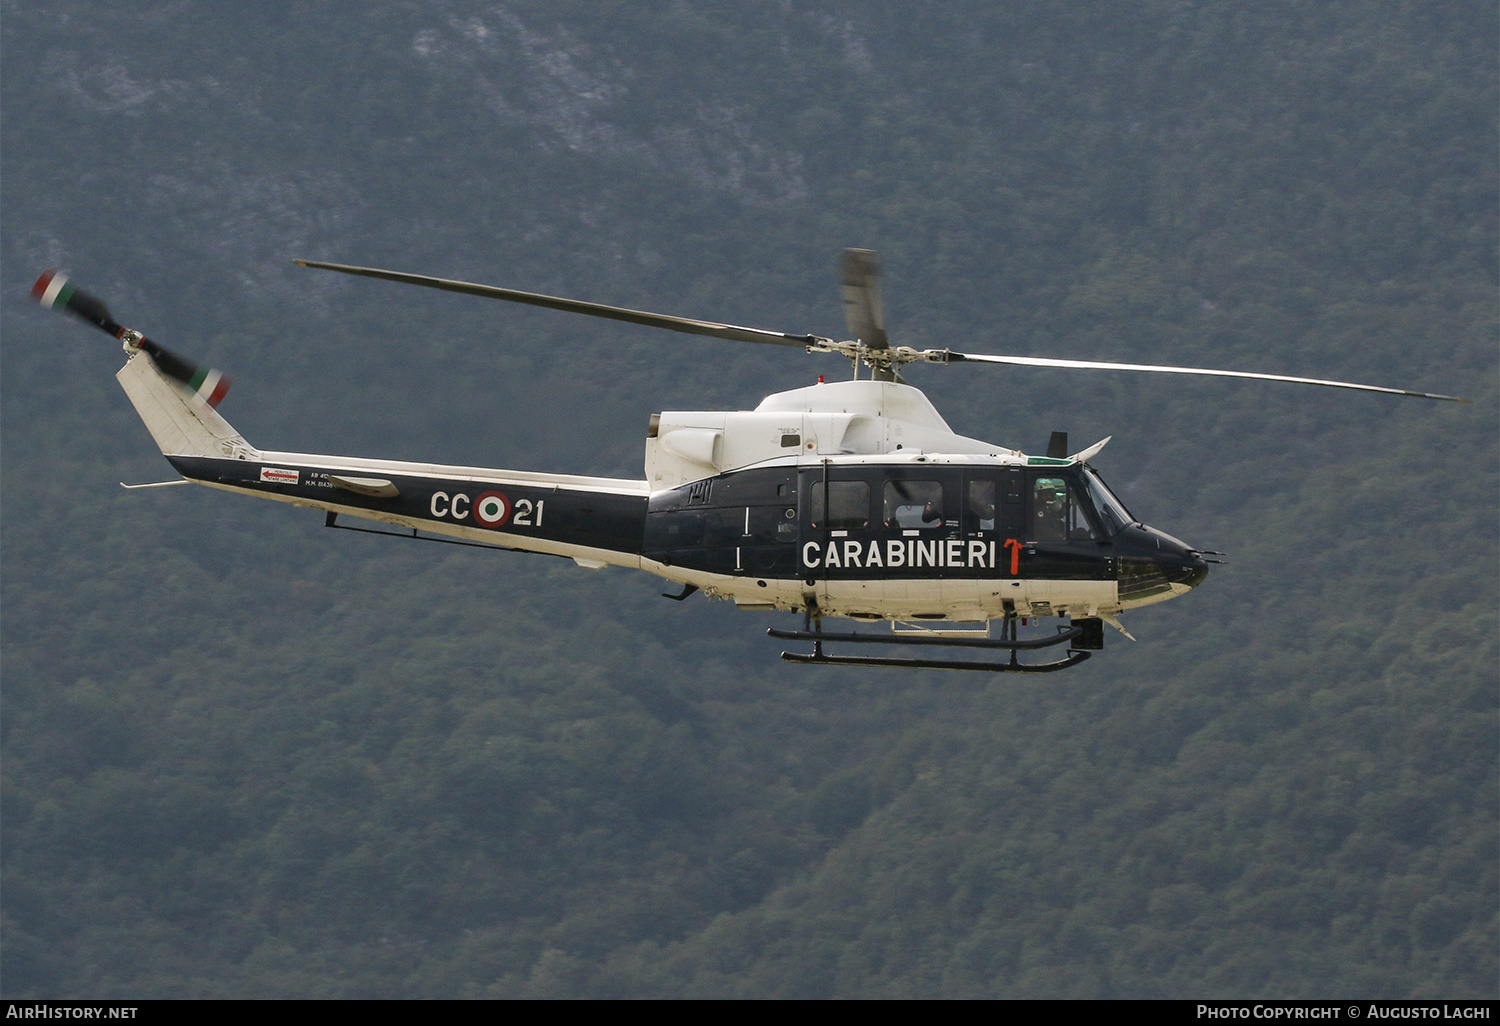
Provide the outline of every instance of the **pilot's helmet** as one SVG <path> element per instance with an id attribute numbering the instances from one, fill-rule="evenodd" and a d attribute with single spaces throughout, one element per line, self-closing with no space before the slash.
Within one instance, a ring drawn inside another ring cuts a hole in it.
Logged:
<path id="1" fill-rule="evenodd" d="M 1066 483 L 1060 479 L 1054 478 L 1042 478 L 1037 480 L 1035 488 L 1035 497 L 1040 505 L 1053 506 L 1060 506 L 1065 502 L 1066 494 Z"/>

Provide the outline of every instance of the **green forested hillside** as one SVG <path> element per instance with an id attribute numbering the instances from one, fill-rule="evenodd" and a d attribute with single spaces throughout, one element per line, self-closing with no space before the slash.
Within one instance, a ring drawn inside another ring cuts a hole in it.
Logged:
<path id="1" fill-rule="evenodd" d="M 8 997 L 353 996 L 1497 996 L 1497 832 L 1496 8 L 1479 2 L 679 4 L 515 3 L 200 5 L 72 2 L 0 7 L 0 783 L 0 992 Z M 300 270 L 293 257 L 376 265 L 787 331 L 841 331 L 833 260 L 846 245 L 880 250 L 891 336 L 902 345 L 1339 377 L 1473 397 L 1468 406 L 1256 384 L 958 366 L 911 371 L 958 432 L 1038 451 L 1052 430 L 1113 441 L 1096 462 L 1141 519 L 1231 559 L 1187 598 L 1137 613 L 1086 666 L 1045 678 L 790 667 L 762 631 L 785 621 L 703 601 L 663 602 L 657 580 L 538 557 L 403 543 L 321 530 L 321 515 L 199 489 L 119 490 L 170 474 L 112 379 L 121 355 L 104 337 L 25 302 L 37 271 L 58 265 L 136 328 L 236 376 L 222 411 L 257 446 L 638 477 L 647 416 L 662 409 L 739 409 L 842 368 L 833 362 Z"/>

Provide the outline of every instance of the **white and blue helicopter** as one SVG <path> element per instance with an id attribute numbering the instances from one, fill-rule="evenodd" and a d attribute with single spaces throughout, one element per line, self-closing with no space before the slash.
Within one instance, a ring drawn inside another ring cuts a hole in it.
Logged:
<path id="1" fill-rule="evenodd" d="M 682 586 L 677 601 L 699 591 L 747 609 L 802 612 L 802 630 L 769 629 L 774 638 L 813 643 L 813 652 L 782 652 L 793 662 L 1039 673 L 1075 666 L 1103 647 L 1103 624 L 1120 629 L 1123 612 L 1180 596 L 1203 582 L 1216 556 L 1137 521 L 1090 463 L 1109 439 L 1070 454 L 1066 434 L 1054 432 L 1046 454 L 1037 456 L 954 433 L 923 393 L 900 379 L 906 363 L 968 363 L 1236 377 L 1467 402 L 1457 397 L 1345 382 L 1250 372 L 967 353 L 891 345 L 884 329 L 877 260 L 868 250 L 846 250 L 840 267 L 849 341 L 747 328 L 387 270 L 310 261 L 301 265 L 725 339 L 840 354 L 853 364 L 854 378 L 775 393 L 749 411 L 662 412 L 649 418 L 643 479 L 632 480 L 260 450 L 216 411 L 231 381 L 217 370 L 200 367 L 114 320 L 105 305 L 51 269 L 37 281 L 31 296 L 43 306 L 74 314 L 121 340 L 128 359 L 116 378 L 180 479 L 143 487 L 191 483 L 326 510 L 326 526 L 353 530 L 340 517 L 378 522 L 400 530 L 373 533 L 549 554 L 592 568 L 615 565 L 648 571 Z M 888 623 L 889 632 L 826 632 L 825 617 Z M 830 654 L 833 644 L 898 646 L 915 656 Z M 1056 617 L 1064 621 L 1053 633 L 1023 638 L 1017 623 Z M 1066 645 L 1065 656 L 1050 662 L 1022 662 L 1020 652 Z M 1001 660 L 943 658 L 962 649 L 1002 653 Z"/>

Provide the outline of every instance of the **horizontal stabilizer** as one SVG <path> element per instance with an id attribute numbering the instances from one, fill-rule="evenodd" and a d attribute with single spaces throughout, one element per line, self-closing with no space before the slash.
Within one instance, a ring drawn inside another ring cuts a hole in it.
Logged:
<path id="1" fill-rule="evenodd" d="M 124 489 L 130 490 L 141 489 L 167 487 L 188 484 L 192 482 L 184 478 L 180 478 L 175 480 L 135 484 L 128 484 L 124 482 L 120 482 L 120 486 Z"/>

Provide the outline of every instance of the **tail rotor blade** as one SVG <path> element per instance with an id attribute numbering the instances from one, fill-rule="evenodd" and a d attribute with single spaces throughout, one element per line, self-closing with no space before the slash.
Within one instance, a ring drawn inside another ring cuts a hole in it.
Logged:
<path id="1" fill-rule="evenodd" d="M 127 329 L 115 321 L 102 300 L 80 289 L 54 269 L 48 269 L 39 277 L 31 292 L 31 298 L 45 308 L 67 312 L 126 342 L 128 347 L 145 351 L 162 373 L 182 382 L 212 407 L 217 407 L 227 393 L 233 379 L 216 369 L 193 364 L 138 332 Z"/>
<path id="2" fill-rule="evenodd" d="M 227 393 L 232 383 L 231 377 L 212 367 L 193 364 L 155 342 L 143 336 L 139 339 L 138 347 L 149 353 L 156 365 L 163 373 L 184 383 L 212 407 L 217 407 Z"/>
<path id="3" fill-rule="evenodd" d="M 53 269 L 48 269 L 39 277 L 31 292 L 31 298 L 45 308 L 67 312 L 98 327 L 112 335 L 118 336 L 122 326 L 115 322 L 102 300 L 78 288 L 65 276 Z"/>

